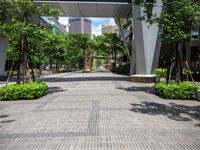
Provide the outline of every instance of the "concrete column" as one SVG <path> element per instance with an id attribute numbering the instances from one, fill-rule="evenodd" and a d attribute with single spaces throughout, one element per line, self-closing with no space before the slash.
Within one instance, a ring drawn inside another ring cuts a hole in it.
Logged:
<path id="1" fill-rule="evenodd" d="M 161 43 L 159 38 L 158 37 L 158 31 L 159 29 L 157 24 L 148 25 L 146 22 L 137 20 L 139 17 L 143 16 L 143 9 L 142 7 L 133 5 L 132 8 L 134 35 L 133 45 L 134 45 L 133 51 L 135 55 L 136 56 L 132 55 L 134 62 L 131 63 L 131 66 L 135 66 L 135 73 L 136 74 L 131 74 L 131 77 L 132 81 L 139 82 L 150 82 L 154 77 L 153 72 L 154 74 L 154 70 L 158 64 L 158 60 L 160 52 Z M 153 13 L 155 13 L 159 16 L 162 10 L 162 1 L 158 0 L 156 6 L 159 6 L 153 9 Z M 134 73 L 133 70 L 132 73 Z M 130 67 L 133 68 L 134 68 L 134 67 Z"/>
<path id="2" fill-rule="evenodd" d="M 6 38 L 0 37 L 0 76 L 4 75 L 5 65 L 6 61 L 6 57 L 8 46 L 8 40 Z"/>
<path id="3" fill-rule="evenodd" d="M 130 70 L 129 74 L 132 75 L 136 74 L 135 73 L 135 47 L 134 34 L 134 27 L 133 18 L 132 20 L 132 33 L 133 31 L 132 38 L 132 48 L 131 55 L 130 66 Z"/>

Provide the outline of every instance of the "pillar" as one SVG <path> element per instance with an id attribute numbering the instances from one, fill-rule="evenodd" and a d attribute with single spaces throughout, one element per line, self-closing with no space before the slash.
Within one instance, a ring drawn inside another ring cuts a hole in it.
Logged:
<path id="1" fill-rule="evenodd" d="M 135 82 L 152 82 L 154 79 L 154 70 L 157 66 L 159 57 L 161 44 L 161 40 L 159 39 L 158 34 L 159 28 L 157 24 L 148 25 L 146 22 L 137 20 L 142 16 L 143 16 L 143 8 L 139 6 L 132 5 L 133 28 L 134 37 L 132 45 L 133 45 L 132 51 L 131 72 L 130 71 L 131 80 Z M 156 6 L 153 10 L 153 14 L 156 12 L 158 16 L 159 16 L 162 10 L 162 0 L 158 0 Z"/>
<path id="2" fill-rule="evenodd" d="M 0 76 L 3 76 L 4 74 L 6 60 L 6 56 L 8 47 L 8 40 L 6 38 L 0 37 Z"/>

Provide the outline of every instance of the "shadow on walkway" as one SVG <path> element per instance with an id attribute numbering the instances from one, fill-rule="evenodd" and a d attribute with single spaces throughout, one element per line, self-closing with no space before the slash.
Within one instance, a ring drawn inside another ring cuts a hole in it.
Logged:
<path id="1" fill-rule="evenodd" d="M 199 121 L 200 119 L 200 106 L 190 106 L 180 105 L 173 103 L 169 103 L 169 105 L 152 102 L 141 102 L 141 104 L 130 104 L 134 107 L 131 110 L 131 111 L 144 114 L 155 115 L 162 115 L 166 116 L 171 119 L 177 121 L 190 121 L 195 120 Z"/>
<path id="2" fill-rule="evenodd" d="M 68 82 L 83 81 L 128 81 L 130 80 L 129 77 L 125 76 L 126 77 L 76 77 L 68 78 L 70 77 L 66 78 L 43 78 L 42 80 L 49 82 Z"/>
<path id="3" fill-rule="evenodd" d="M 137 86 L 134 86 L 126 88 L 120 87 L 119 87 L 116 89 L 124 90 L 128 92 L 132 92 L 143 91 L 143 92 L 155 94 L 156 93 L 154 88 L 152 87 L 143 87 Z"/>
<path id="4" fill-rule="evenodd" d="M 61 92 L 68 91 L 63 89 L 60 87 L 49 87 L 48 90 L 48 94 L 51 94 Z"/>
<path id="5" fill-rule="evenodd" d="M 92 73 L 112 73 L 108 70 L 104 69 L 96 69 L 91 72 Z"/>
<path id="6" fill-rule="evenodd" d="M 1 123 L 9 123 L 17 121 L 15 120 L 3 120 L 5 121 L 1 121 Z"/>
<path id="7" fill-rule="evenodd" d="M 2 118 L 6 118 L 10 116 L 11 115 L 2 115 L 1 114 L 0 119 Z"/>

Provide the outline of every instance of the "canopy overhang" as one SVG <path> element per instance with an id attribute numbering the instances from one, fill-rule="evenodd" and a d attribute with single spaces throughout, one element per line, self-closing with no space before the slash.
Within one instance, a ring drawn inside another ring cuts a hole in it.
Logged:
<path id="1" fill-rule="evenodd" d="M 95 0 L 92 1 L 88 0 L 78 0 L 74 1 L 64 0 L 35 0 L 33 1 L 39 4 L 49 3 L 51 6 L 62 9 L 64 14 L 64 16 L 73 17 L 131 17 L 132 9 L 131 4 L 129 0 L 101 0 L 103 1 Z"/>

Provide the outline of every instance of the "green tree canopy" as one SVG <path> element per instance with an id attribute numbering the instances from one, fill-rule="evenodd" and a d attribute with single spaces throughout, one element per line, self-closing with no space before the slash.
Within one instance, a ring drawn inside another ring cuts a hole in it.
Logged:
<path id="1" fill-rule="evenodd" d="M 18 79 L 18 83 L 22 83 L 21 82 L 25 83 L 29 80 L 27 79 L 28 75 L 28 56 L 30 52 L 30 43 L 34 43 L 30 41 L 39 36 L 41 32 L 39 31 L 44 30 L 44 26 L 38 25 L 33 23 L 33 17 L 43 15 L 45 14 L 50 15 L 58 15 L 60 11 L 58 9 L 54 9 L 46 5 L 39 6 L 30 0 L 0 0 L 2 15 L 0 25 L 0 35 L 8 37 L 10 41 L 15 41 L 16 49 L 20 50 L 19 51 L 19 68 Z M 10 18 L 11 22 L 7 22 L 5 18 Z"/>

